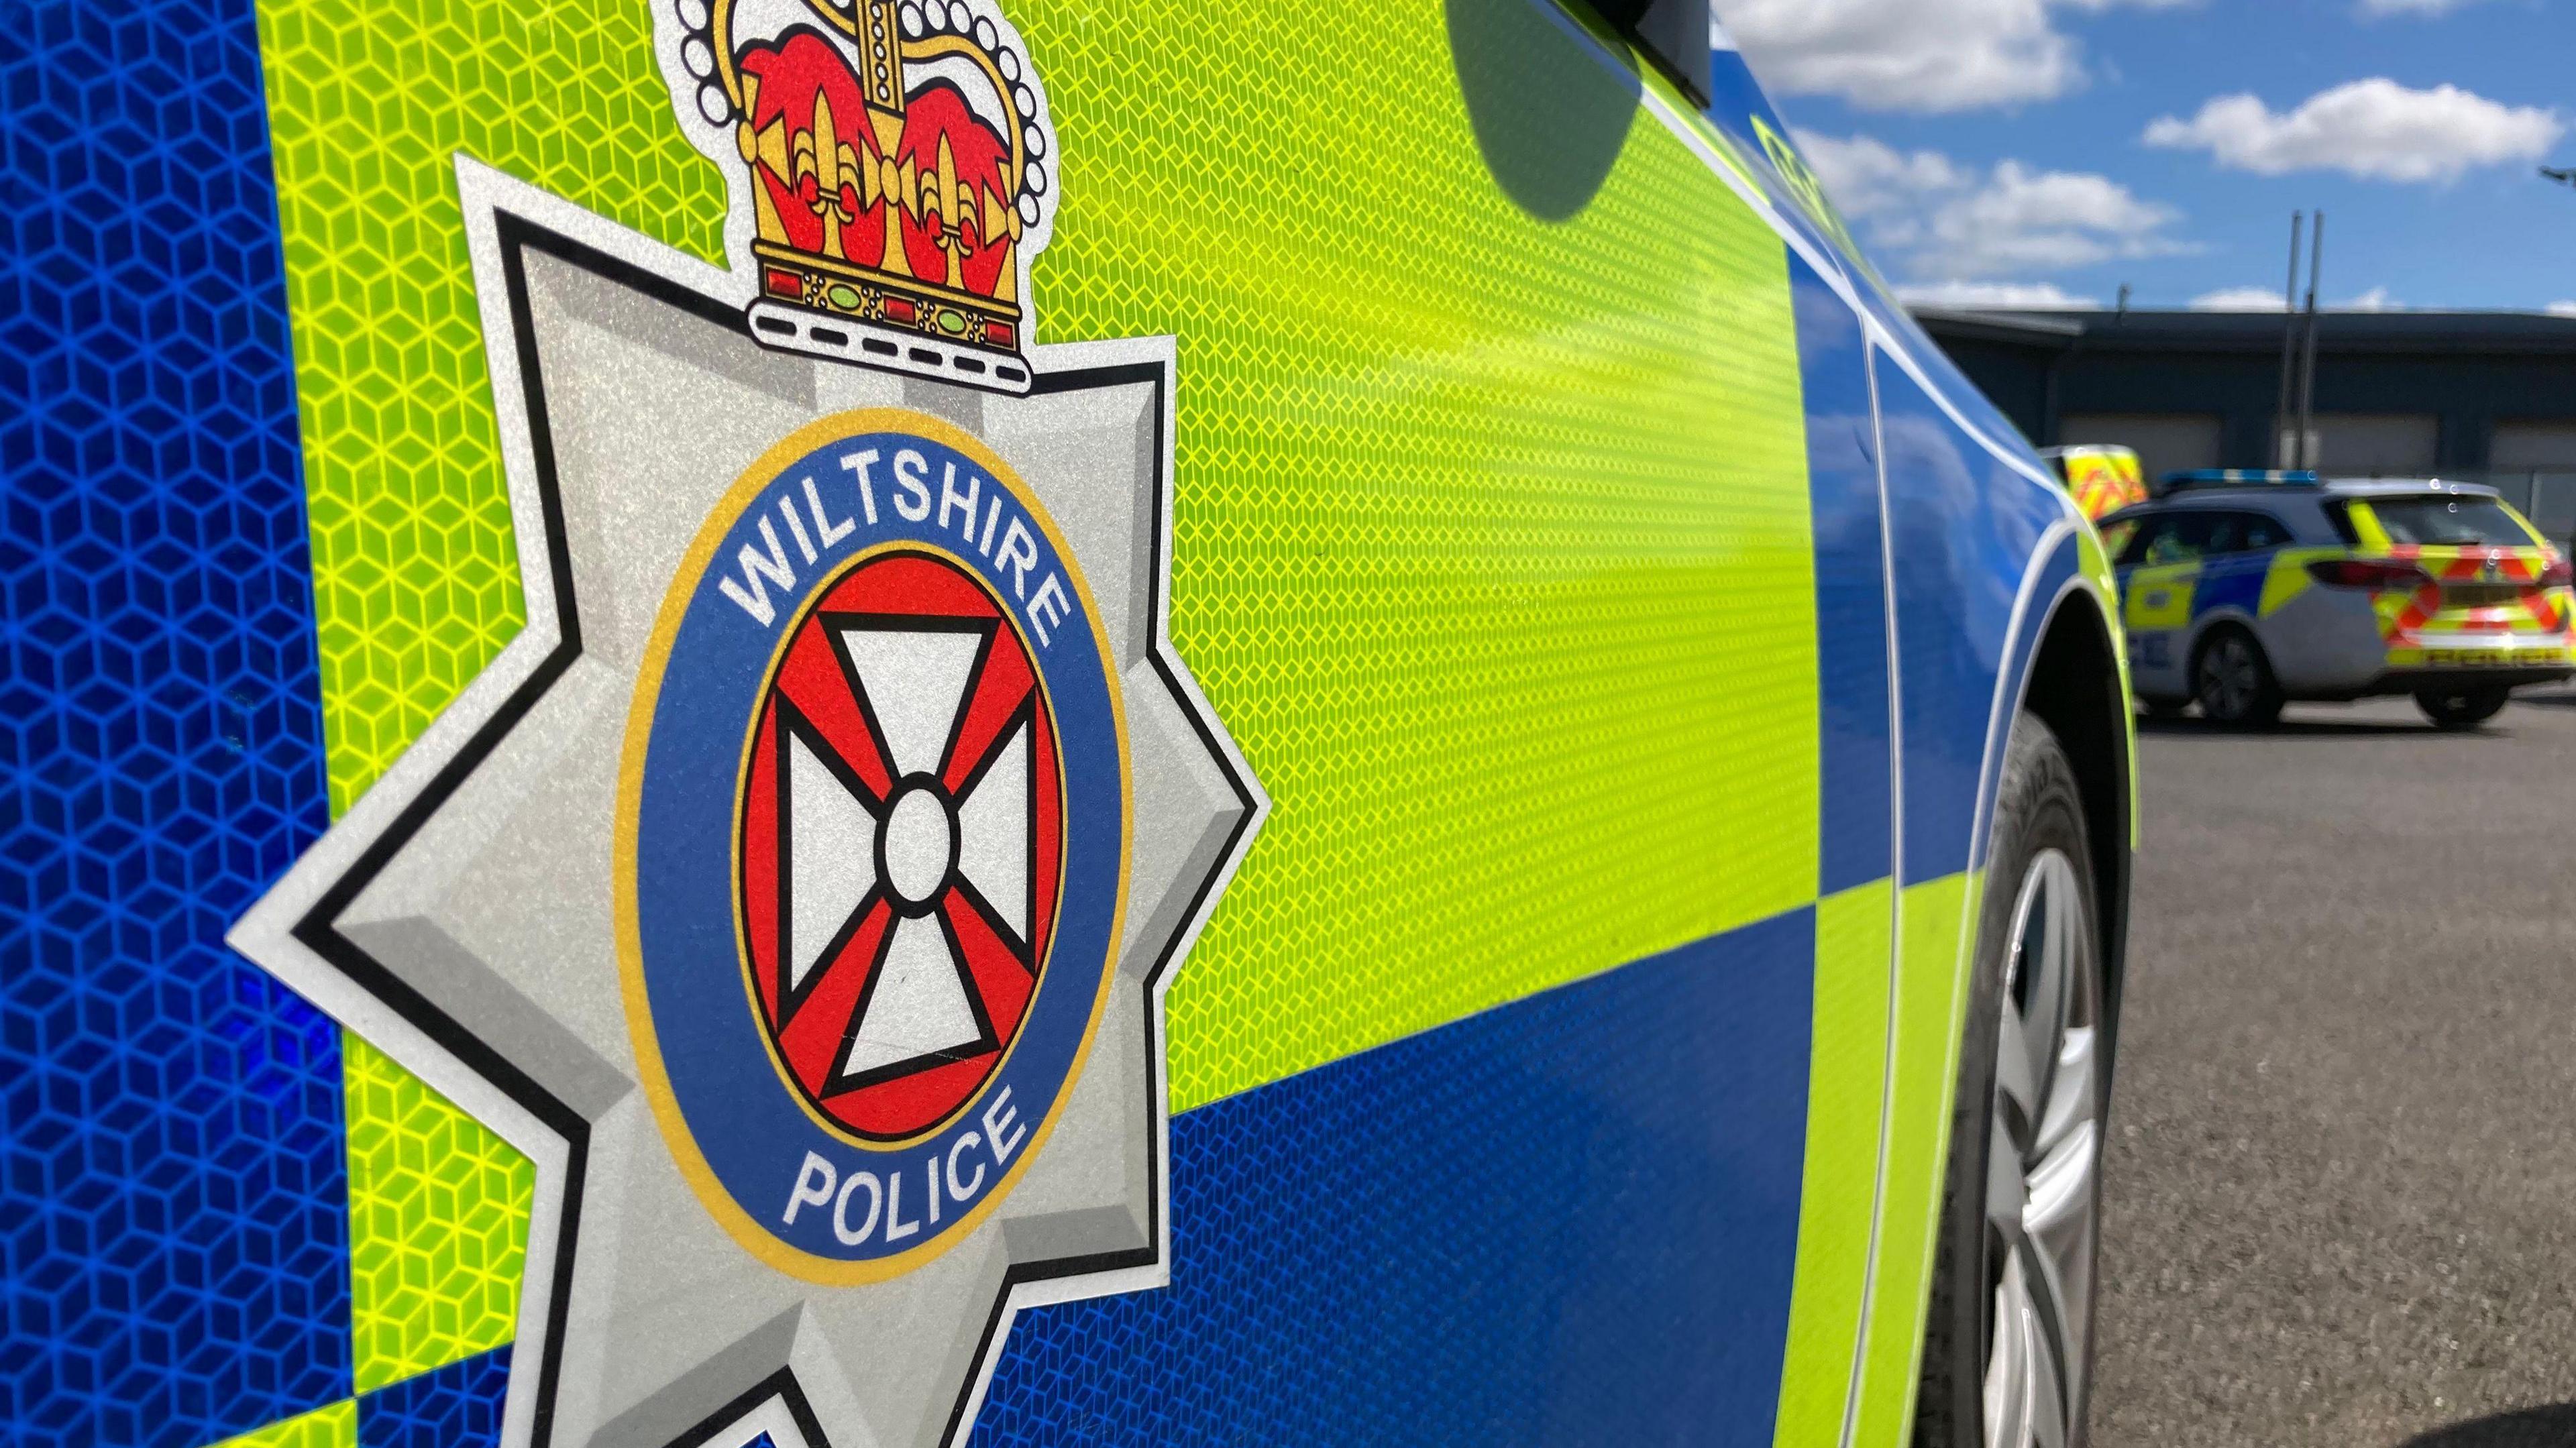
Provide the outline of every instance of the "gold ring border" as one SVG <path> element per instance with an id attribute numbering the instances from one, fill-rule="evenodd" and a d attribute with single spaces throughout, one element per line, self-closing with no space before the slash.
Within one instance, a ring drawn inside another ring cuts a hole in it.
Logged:
<path id="1" fill-rule="evenodd" d="M 1072 550 L 1013 470 L 975 436 L 942 419 L 904 408 L 865 408 L 838 412 L 799 427 L 761 454 L 717 502 L 681 559 L 639 661 L 621 761 L 612 863 L 612 892 L 621 986 L 641 1084 L 675 1162 L 712 1217 L 745 1251 L 781 1272 L 821 1285 L 856 1285 L 889 1280 L 939 1257 L 996 1210 L 1047 1142 L 1086 1064 L 1116 974 L 1132 867 L 1132 772 L 1121 679 L 1094 598 Z M 1035 1126 L 1018 1159 L 982 1200 L 931 1239 L 895 1255 L 858 1263 L 807 1253 L 780 1240 L 745 1210 L 709 1167 L 670 1089 L 643 981 L 635 904 L 636 839 L 643 761 L 670 649 L 682 616 L 717 546 L 753 496 L 775 481 L 786 465 L 832 440 L 870 431 L 906 431 L 941 443 L 979 462 L 1014 494 L 1051 542 L 1086 611 L 1108 682 L 1121 771 L 1121 846 L 1118 895 L 1101 982 L 1084 1035 L 1055 1100 Z"/>

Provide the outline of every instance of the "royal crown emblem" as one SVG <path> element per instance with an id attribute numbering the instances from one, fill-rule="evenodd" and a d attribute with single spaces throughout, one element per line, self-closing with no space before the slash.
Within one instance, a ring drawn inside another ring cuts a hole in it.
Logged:
<path id="1" fill-rule="evenodd" d="M 727 244 L 737 273 L 754 281 L 746 322 L 762 344 L 1021 394 L 1031 386 L 1028 264 L 1047 241 L 1054 146 L 1044 95 L 1018 33 L 987 0 L 666 0 L 678 43 L 663 50 L 684 131 L 728 175 L 734 204 Z"/>

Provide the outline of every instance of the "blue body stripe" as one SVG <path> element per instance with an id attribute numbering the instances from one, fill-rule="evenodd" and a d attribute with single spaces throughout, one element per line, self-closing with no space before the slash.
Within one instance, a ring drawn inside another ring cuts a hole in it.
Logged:
<path id="1" fill-rule="evenodd" d="M 2026 564 L 2046 527 L 2064 514 L 2063 500 L 2005 464 L 1959 427 L 1903 369 L 1881 359 L 1877 371 L 1893 548 L 1903 772 L 1902 882 L 1910 885 L 1967 869 L 1981 828 L 1976 812 L 1998 679 L 2011 646 L 2012 613 Z"/>
<path id="2" fill-rule="evenodd" d="M 1886 877 L 1891 872 L 1893 844 L 1890 683 L 1884 537 L 1866 346 L 1859 318 L 1810 266 L 1791 251 L 1789 261 L 1800 358 L 1814 540 L 1820 733 L 1820 895 Z"/>
<path id="3" fill-rule="evenodd" d="M 347 1397 L 352 1384 L 339 1036 L 330 1021 L 221 945 L 222 932 L 327 822 L 315 642 L 286 302 L 253 13 L 249 0 L 139 0 L 115 7 L 19 6 L 0 54 L 0 351 L 0 793 L 0 1332 L 0 1419 L 13 1446 L 112 1444 L 188 1448 Z"/>
<path id="4" fill-rule="evenodd" d="M 1001 1354 L 974 1441 L 982 1445 L 1691 1443 L 1769 1445 L 1777 1403 L 1798 1212 L 1810 1038 L 1814 912 L 1802 908 L 1181 1114 L 1171 1123 L 1172 1260 L 1170 1289 L 1035 1309 L 1021 1316 Z"/>
<path id="5" fill-rule="evenodd" d="M 2259 615 L 2261 599 L 2274 550 L 2215 558 L 2205 562 L 2195 584 L 2190 618 L 2196 622 L 2215 610 L 2234 607 L 2250 617 Z"/>

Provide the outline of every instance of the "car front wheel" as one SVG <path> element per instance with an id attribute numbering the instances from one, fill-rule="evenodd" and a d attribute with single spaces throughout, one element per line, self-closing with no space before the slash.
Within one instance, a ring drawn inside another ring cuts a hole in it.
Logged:
<path id="1" fill-rule="evenodd" d="M 2073 769 L 2045 723 L 2023 714 L 2008 745 L 1968 1008 L 1915 1425 L 1917 1448 L 2063 1448 L 2083 1442 L 2090 1366 L 2108 1042 L 2098 904 L 2086 826 Z"/>

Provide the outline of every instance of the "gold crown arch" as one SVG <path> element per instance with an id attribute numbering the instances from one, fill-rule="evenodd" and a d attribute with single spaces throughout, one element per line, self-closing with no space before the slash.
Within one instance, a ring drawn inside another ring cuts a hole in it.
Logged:
<path id="1" fill-rule="evenodd" d="M 954 0 L 907 5 L 895 0 L 856 0 L 845 10 L 806 0 L 805 10 L 853 44 L 862 116 L 835 117 L 827 96 L 817 93 L 810 128 L 794 135 L 784 113 L 760 130 L 754 124 L 760 79 L 738 69 L 735 0 L 716 0 L 708 29 L 718 79 L 733 107 L 733 143 L 748 173 L 758 294 L 750 310 L 755 335 L 771 345 L 862 356 L 867 360 L 1013 391 L 1026 391 L 1028 328 L 1022 293 L 1028 240 L 1042 218 L 1044 123 L 1033 77 L 993 22 Z M 955 57 L 980 72 L 1005 118 L 1004 192 L 961 178 L 949 135 L 939 135 L 930 170 L 898 154 L 909 119 L 907 67 Z M 787 181 L 791 205 L 810 176 L 823 240 L 819 252 L 795 245 L 779 212 L 780 199 L 756 179 L 763 167 Z M 902 239 L 905 222 L 932 233 L 945 260 L 941 275 L 920 276 Z M 990 293 L 973 290 L 964 278 L 965 257 L 993 243 L 1003 248 Z M 848 241 L 874 214 L 883 229 L 877 264 L 853 260 Z M 812 320 L 816 311 L 878 333 L 855 339 Z M 862 125 L 874 146 L 868 153 L 852 143 Z"/>

